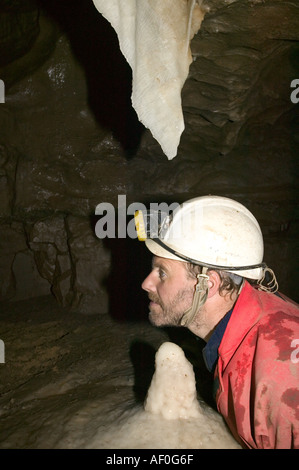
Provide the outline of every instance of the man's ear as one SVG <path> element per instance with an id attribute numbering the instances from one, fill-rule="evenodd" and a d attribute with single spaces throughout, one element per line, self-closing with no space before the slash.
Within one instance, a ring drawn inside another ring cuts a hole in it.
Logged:
<path id="1" fill-rule="evenodd" d="M 221 280 L 219 275 L 216 271 L 210 270 L 209 270 L 207 274 L 209 277 L 208 284 L 209 290 L 208 297 L 211 297 L 215 295 L 219 290 L 220 284 L 221 284 Z"/>

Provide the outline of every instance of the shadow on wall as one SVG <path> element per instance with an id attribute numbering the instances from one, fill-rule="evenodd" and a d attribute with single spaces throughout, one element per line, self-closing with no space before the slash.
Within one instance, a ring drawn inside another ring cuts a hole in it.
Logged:
<path id="1" fill-rule="evenodd" d="M 68 0 L 61 1 L 57 0 L 36 0 L 41 9 L 55 21 L 67 35 L 70 41 L 74 55 L 84 68 L 88 90 L 89 105 L 96 119 L 101 126 L 112 131 L 115 137 L 120 143 L 127 158 L 133 157 L 137 152 L 144 129 L 143 125 L 139 122 L 135 111 L 131 104 L 132 77 L 131 69 L 120 50 L 117 36 L 110 24 L 100 14 L 94 6 L 91 0 L 79 0 L 75 2 Z"/>
<path id="2" fill-rule="evenodd" d="M 152 255 L 146 248 L 144 244 L 128 237 L 124 238 L 108 238 L 104 239 L 104 246 L 111 252 L 111 270 L 107 280 L 106 286 L 109 297 L 109 313 L 116 321 L 148 321 L 148 307 L 149 301 L 146 293 L 141 287 L 142 282 L 149 273 L 151 269 L 151 261 Z"/>
<path id="3" fill-rule="evenodd" d="M 147 276 L 151 270 L 152 255 L 146 247 L 144 243 L 139 242 L 137 238 L 133 239 L 128 236 L 121 238 L 117 234 L 117 224 L 113 239 L 111 234 L 101 239 L 104 250 L 110 254 L 110 266 L 108 275 L 103 279 L 102 284 L 108 294 L 109 313 L 114 320 L 123 322 L 130 321 L 148 321 L 148 307 L 149 301 L 146 293 L 141 287 L 142 282 Z M 90 223 L 92 232 L 96 238 L 96 225 L 102 216 L 90 215 Z M 131 216 L 128 216 L 126 223 L 131 222 Z M 103 226 L 103 231 L 107 230 L 107 226 Z"/>

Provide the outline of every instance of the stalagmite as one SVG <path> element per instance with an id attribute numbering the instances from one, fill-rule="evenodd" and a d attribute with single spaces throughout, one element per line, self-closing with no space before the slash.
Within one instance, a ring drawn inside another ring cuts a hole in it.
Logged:
<path id="1" fill-rule="evenodd" d="M 191 449 L 240 448 L 226 427 L 221 416 L 197 398 L 195 375 L 191 363 L 186 359 L 183 349 L 174 343 L 166 341 L 161 345 L 156 354 L 155 363 L 156 368 L 143 407 L 133 406 L 127 406 L 125 410 L 121 410 L 120 418 L 114 417 L 111 425 L 107 423 L 99 428 L 89 443 L 89 448 L 130 449 Z"/>
<path id="2" fill-rule="evenodd" d="M 132 69 L 132 103 L 140 121 L 150 130 L 154 138 L 158 141 L 167 157 L 172 160 L 176 155 L 181 135 L 184 129 L 184 121 L 181 102 L 181 90 L 187 77 L 192 58 L 189 45 L 192 38 L 199 30 L 205 11 L 202 5 L 203 0 L 93 0 L 97 9 L 111 24 L 117 33 L 121 50 Z"/>
<path id="3" fill-rule="evenodd" d="M 145 404 L 145 410 L 151 413 L 160 415 L 167 419 L 177 419 L 181 418 L 186 419 L 200 417 L 202 413 L 197 397 L 194 372 L 191 364 L 186 358 L 182 349 L 176 344 L 169 342 L 165 342 L 160 347 L 156 354 L 156 369 L 150 386 Z"/>

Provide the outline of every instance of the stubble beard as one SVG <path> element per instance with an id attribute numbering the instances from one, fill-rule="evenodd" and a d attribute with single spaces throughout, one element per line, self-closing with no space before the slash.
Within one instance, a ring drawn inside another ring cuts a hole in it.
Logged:
<path id="1" fill-rule="evenodd" d="M 166 304 L 162 302 L 158 295 L 151 293 L 148 295 L 149 299 L 157 304 L 150 308 L 149 315 L 149 319 L 151 323 L 155 326 L 161 327 L 166 326 L 181 326 L 181 320 L 187 308 L 191 305 L 193 296 L 193 292 L 190 288 L 188 289 L 183 289 L 178 292 L 173 300 L 166 305 Z M 183 304 L 178 309 L 178 304 L 181 302 Z"/>

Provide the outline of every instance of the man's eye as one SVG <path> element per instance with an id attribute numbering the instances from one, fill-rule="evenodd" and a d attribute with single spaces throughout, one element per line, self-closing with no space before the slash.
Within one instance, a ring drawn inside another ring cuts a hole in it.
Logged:
<path id="1" fill-rule="evenodd" d="M 166 278 L 166 273 L 162 270 L 160 268 L 159 273 L 159 278 L 162 280 Z"/>

